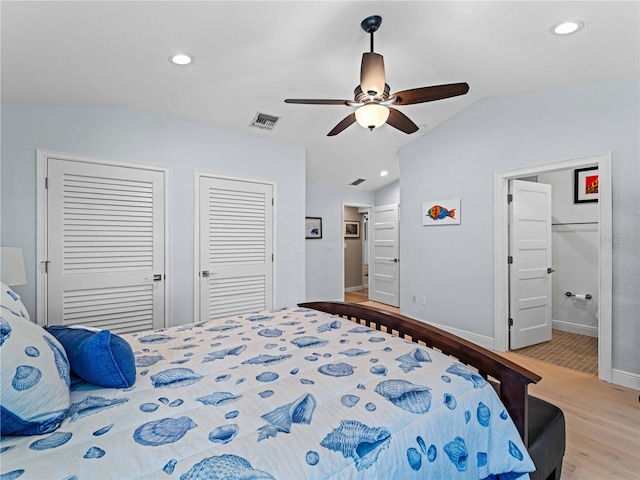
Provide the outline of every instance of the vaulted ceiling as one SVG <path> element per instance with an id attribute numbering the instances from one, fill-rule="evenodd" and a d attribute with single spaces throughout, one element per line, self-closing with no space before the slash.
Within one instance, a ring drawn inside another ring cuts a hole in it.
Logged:
<path id="1" fill-rule="evenodd" d="M 552 1 L 284 1 L 141 1 L 1 2 L 1 94 L 3 104 L 102 106 L 124 107 L 162 114 L 274 140 L 304 145 L 307 153 L 307 178 L 313 182 L 347 185 L 357 178 L 367 179 L 358 188 L 373 191 L 398 178 L 398 151 L 406 144 L 482 98 L 639 75 L 640 52 L 639 1 L 560 2 Z M 355 124 L 333 138 L 326 134 L 355 108 L 345 106 L 285 105 L 284 98 L 353 99 L 353 90 L 359 83 L 361 55 L 369 49 L 369 36 L 360 29 L 360 21 L 373 14 L 383 16 L 382 26 L 375 36 L 375 51 L 385 56 L 386 81 L 393 91 L 438 84 L 466 82 L 471 86 L 468 95 L 423 104 L 400 107 L 421 129 L 410 136 L 386 125 L 371 132 Z M 258 111 L 282 118 L 271 132 L 248 126 Z M 580 20 L 585 27 L 571 36 L 552 35 L 551 27 L 565 20 Z M 176 52 L 188 53 L 196 59 L 190 66 L 172 66 L 167 57 Z M 381 169 L 390 172 L 385 178 L 378 176 Z"/>

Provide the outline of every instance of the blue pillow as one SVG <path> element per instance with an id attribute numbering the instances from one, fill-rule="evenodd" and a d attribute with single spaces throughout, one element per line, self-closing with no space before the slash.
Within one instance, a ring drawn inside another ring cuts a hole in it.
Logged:
<path id="1" fill-rule="evenodd" d="M 70 404 L 69 386 L 70 382 L 69 364 L 63 348 L 45 329 L 29 320 L 28 315 L 18 295 L 5 285 L 0 283 L 0 384 L 1 392 L 0 401 L 0 435 L 33 435 L 49 433 L 55 431 L 64 419 Z"/>
<path id="2" fill-rule="evenodd" d="M 136 375 L 135 358 L 131 347 L 126 340 L 108 330 L 97 331 L 63 326 L 50 326 L 46 330 L 57 339 L 65 349 L 70 364 L 71 372 L 89 383 L 108 388 L 127 388 L 134 384 Z"/>

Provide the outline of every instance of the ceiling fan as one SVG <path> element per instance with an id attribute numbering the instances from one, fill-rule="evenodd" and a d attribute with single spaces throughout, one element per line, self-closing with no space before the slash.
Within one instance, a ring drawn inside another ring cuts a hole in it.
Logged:
<path id="1" fill-rule="evenodd" d="M 360 84 L 354 89 L 354 100 L 306 99 L 286 99 L 284 103 L 299 104 L 324 105 L 344 105 L 358 108 L 340 122 L 327 135 L 334 136 L 341 132 L 355 122 L 371 130 L 386 123 L 395 128 L 410 135 L 418 130 L 418 126 L 404 114 L 392 107 L 423 103 L 463 95 L 469 91 L 468 83 L 458 83 L 416 88 L 402 91 L 391 94 L 389 85 L 385 83 L 385 73 L 383 56 L 374 52 L 374 34 L 381 25 L 382 18 L 378 15 L 368 17 L 361 22 L 361 27 L 365 32 L 370 34 L 370 52 L 363 53 L 361 67 Z"/>

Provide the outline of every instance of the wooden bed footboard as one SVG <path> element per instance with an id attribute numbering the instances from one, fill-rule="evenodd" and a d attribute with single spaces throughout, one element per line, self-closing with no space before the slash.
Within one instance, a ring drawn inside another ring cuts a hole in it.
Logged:
<path id="1" fill-rule="evenodd" d="M 336 315 L 377 330 L 384 331 L 438 350 L 477 370 L 486 379 L 491 379 L 500 383 L 500 397 L 517 428 L 524 442 L 528 446 L 527 432 L 528 384 L 538 382 L 542 377 L 486 349 L 445 331 L 422 322 L 399 314 L 393 314 L 365 306 L 340 302 L 330 302 L 324 301 L 302 303 L 297 306 L 317 310 Z"/>

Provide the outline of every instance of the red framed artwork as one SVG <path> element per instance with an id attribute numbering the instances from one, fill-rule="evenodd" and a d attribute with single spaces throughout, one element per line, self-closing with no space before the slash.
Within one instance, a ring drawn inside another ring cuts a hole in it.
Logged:
<path id="1" fill-rule="evenodd" d="M 576 169 L 574 172 L 574 203 L 579 203 L 598 202 L 598 167 L 588 167 L 590 168 Z"/>

